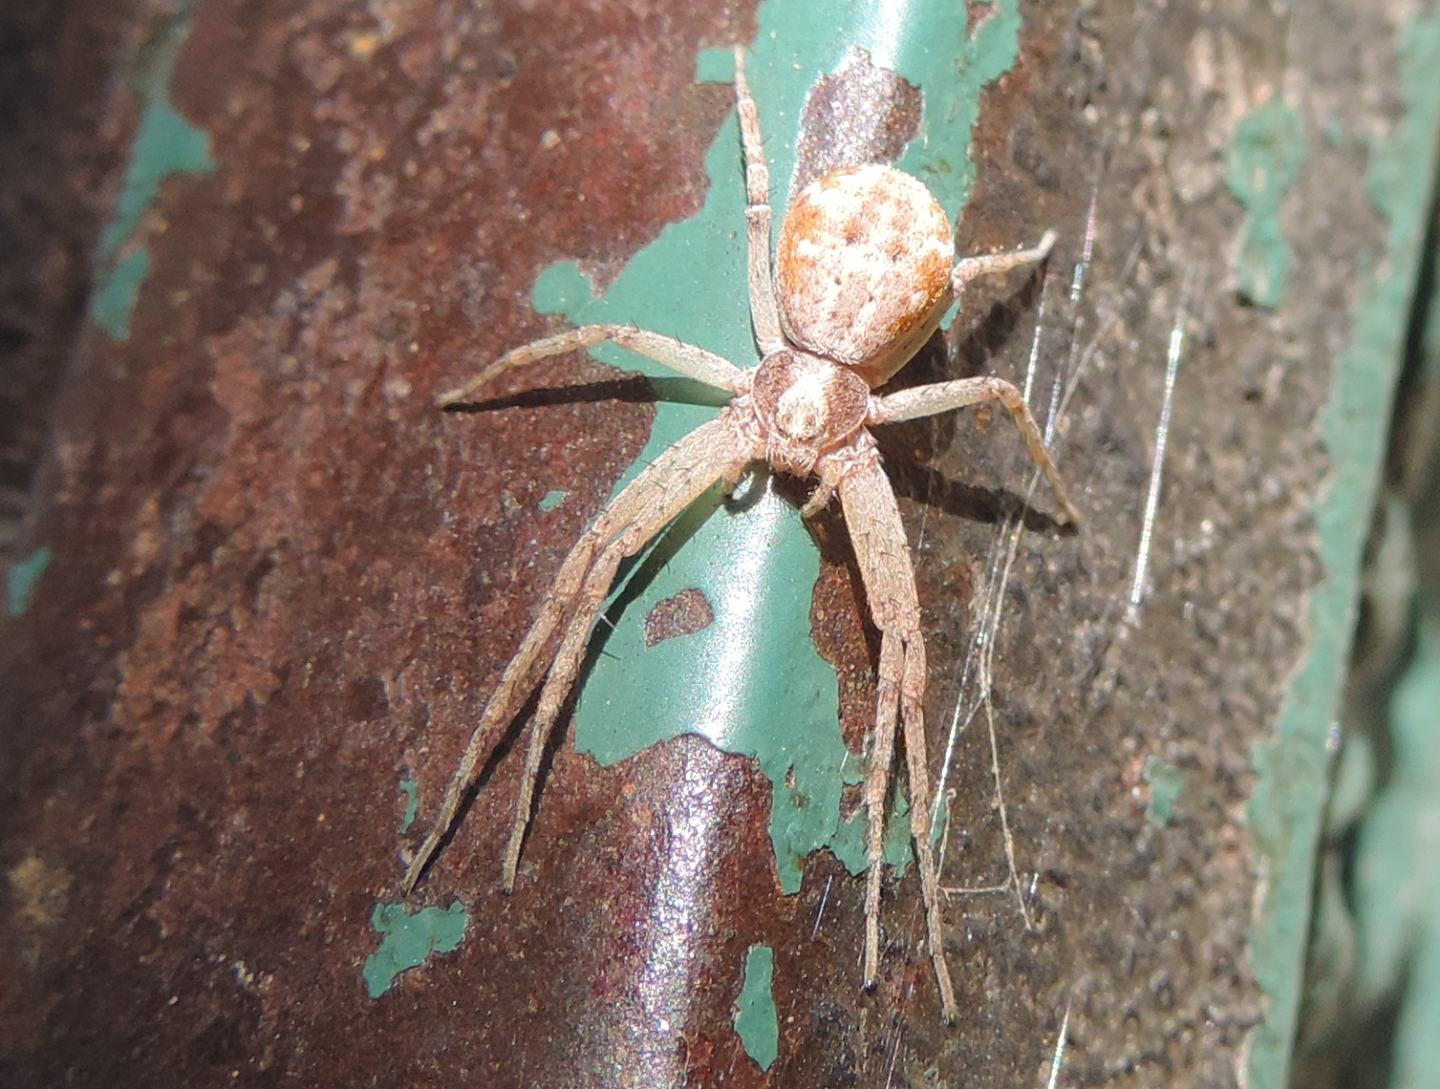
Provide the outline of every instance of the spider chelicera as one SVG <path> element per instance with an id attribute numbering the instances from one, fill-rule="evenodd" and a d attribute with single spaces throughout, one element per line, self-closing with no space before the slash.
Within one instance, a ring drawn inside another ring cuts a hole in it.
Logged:
<path id="1" fill-rule="evenodd" d="M 930 837 L 931 795 L 923 723 L 926 664 L 914 573 L 896 499 L 869 428 L 997 400 L 1006 408 L 1072 524 L 1079 519 L 1022 396 L 1010 382 L 981 376 L 879 394 L 878 390 L 915 355 L 970 280 L 1044 260 L 1056 240 L 1049 231 L 1033 249 L 954 260 L 953 235 L 945 211 L 921 181 L 885 164 L 836 169 L 805 187 L 785 212 L 772 269 L 769 179 L 755 103 L 746 84 L 743 51 L 737 47 L 735 85 L 745 167 L 749 299 L 760 364 L 748 371 L 700 348 L 654 332 L 617 325 L 588 325 L 513 349 L 468 383 L 439 397 L 440 406 L 454 405 L 511 367 L 611 342 L 733 396 L 722 412 L 660 455 L 606 506 L 568 554 L 534 622 L 487 704 L 445 794 L 440 812 L 404 877 L 408 894 L 452 824 L 484 750 L 543 680 L 503 870 L 503 887 L 512 889 L 543 751 L 582 662 L 588 638 L 620 565 L 719 480 L 733 487 L 752 463 L 820 481 L 801 513 L 814 516 L 838 493 L 874 622 L 880 633 L 877 712 L 863 800 L 867 810 L 868 881 L 865 908 L 864 982 L 871 987 L 877 972 L 884 808 L 898 723 L 903 729 L 908 771 L 911 828 L 923 893 L 929 948 L 946 1021 L 954 1021 L 958 1011 L 943 952 L 937 878 Z"/>

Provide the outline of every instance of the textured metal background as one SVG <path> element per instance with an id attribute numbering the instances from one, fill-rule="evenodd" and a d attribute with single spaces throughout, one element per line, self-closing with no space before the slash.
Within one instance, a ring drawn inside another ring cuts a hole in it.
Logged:
<path id="1" fill-rule="evenodd" d="M 1029 383 L 1039 415 L 1056 408 L 1061 459 L 1089 521 L 1077 536 L 1022 508 L 1027 467 L 1006 422 L 983 412 L 892 430 L 883 441 L 915 549 L 930 652 L 932 756 L 950 794 L 944 883 L 962 890 L 946 903 L 963 1022 L 939 1025 L 912 874 L 887 886 L 883 981 L 874 996 L 858 991 L 861 885 L 824 851 L 807 860 L 799 894 L 781 894 L 771 842 L 771 789 L 755 763 L 686 736 L 607 769 L 563 743 L 554 751 L 515 895 L 496 887 L 518 762 L 504 750 L 410 909 L 464 905 L 464 939 L 371 998 L 364 971 L 382 941 L 374 929 L 474 719 L 568 546 L 642 450 L 658 412 L 646 383 L 580 357 L 536 369 L 478 412 L 438 414 L 429 397 L 473 362 L 564 324 L 531 305 L 537 276 L 572 259 L 604 290 L 734 176 L 709 176 L 706 153 L 732 122 L 729 85 L 695 78 L 702 51 L 762 36 L 756 88 L 794 76 L 763 58 L 837 56 L 876 27 L 767 6 L 659 4 L 204 3 L 136 14 L 114 124 L 134 133 L 110 228 L 98 235 L 93 313 L 54 420 L 39 507 L 17 549 L 4 642 L 3 821 L 11 923 L 1 944 L 0 1062 L 10 1084 L 973 1085 L 1078 1085 L 1159 1086 L 1281 1085 L 1294 1019 L 1325 768 L 1326 700 L 1256 768 L 1314 651 L 1313 588 L 1334 588 L 1329 624 L 1347 638 L 1357 566 L 1321 572 L 1324 533 L 1362 540 L 1398 352 L 1384 353 L 1407 300 L 1364 327 L 1371 268 L 1413 283 L 1413 252 L 1386 230 L 1415 209 L 1407 189 L 1377 212 L 1365 171 L 1417 108 L 1396 75 L 1413 3 L 1256 5 L 1021 4 L 1013 55 L 981 90 L 972 142 L 951 85 L 887 77 L 883 58 L 829 71 L 804 116 L 766 135 L 812 162 L 955 146 L 964 155 L 927 180 L 970 191 L 957 239 L 967 249 L 1009 248 L 1054 225 L 1064 239 L 1044 277 L 994 286 L 905 372 L 911 382 L 992 370 Z M 857 750 L 873 710 L 872 645 L 841 520 L 818 526 L 808 648 L 831 665 L 844 738 Z M 1381 358 L 1351 416 L 1350 518 L 1314 523 L 1329 464 L 1319 433 L 1347 343 Z M 1225 174 L 1242 150 L 1279 177 L 1286 147 L 1239 148 L 1240 121 L 1276 99 L 1300 119 L 1301 164 L 1274 200 L 1237 201 Z M 731 1024 L 748 948 L 773 946 L 779 1059 L 764 1073 Z M 957 11 L 946 33 L 920 43 L 964 87 L 968 64 L 995 61 L 1016 6 L 1004 2 Z M 1288 249 L 1295 263 L 1274 310 L 1238 298 L 1237 242 L 1257 222 L 1265 271 Z M 1010 880 L 987 727 L 992 722 L 1018 874 Z M 56 48 L 83 59 L 94 45 L 72 28 Z M 926 27 L 944 15 L 920 4 L 891 9 Z M 655 901 L 684 872 L 684 903 Z"/>

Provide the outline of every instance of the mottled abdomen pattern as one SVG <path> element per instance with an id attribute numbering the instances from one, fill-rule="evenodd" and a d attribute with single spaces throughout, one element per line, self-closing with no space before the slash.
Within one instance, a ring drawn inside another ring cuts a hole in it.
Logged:
<path id="1" fill-rule="evenodd" d="M 782 320 L 791 342 L 842 364 L 869 369 L 894 353 L 897 345 L 916 346 L 916 338 L 930 335 L 948 299 L 953 250 L 951 227 L 943 209 L 921 181 L 889 166 L 875 164 L 837 169 L 806 186 L 788 208 L 781 229 L 776 260 L 776 275 Z"/>

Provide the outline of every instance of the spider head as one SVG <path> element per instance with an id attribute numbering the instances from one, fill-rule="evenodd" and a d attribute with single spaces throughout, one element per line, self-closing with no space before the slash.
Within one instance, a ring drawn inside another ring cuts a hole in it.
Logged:
<path id="1" fill-rule="evenodd" d="M 767 357 L 756 372 L 753 387 L 754 407 L 766 441 L 768 459 L 775 468 L 805 476 L 811 473 L 821 453 L 848 439 L 863 424 L 869 404 L 869 388 L 860 376 L 823 358 L 787 349 Z"/>

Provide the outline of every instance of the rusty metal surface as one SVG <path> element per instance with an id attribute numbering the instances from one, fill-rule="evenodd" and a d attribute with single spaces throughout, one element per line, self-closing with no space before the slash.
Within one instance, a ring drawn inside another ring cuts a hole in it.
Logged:
<path id="1" fill-rule="evenodd" d="M 1305 514 L 1324 467 L 1312 429 L 1352 285 L 1321 267 L 1276 315 L 1239 305 L 1225 278 L 1239 214 L 1219 181 L 1231 121 L 1286 74 L 1286 25 L 1237 2 L 1214 14 L 1134 15 L 1130 4 L 1025 5 L 1018 64 L 983 97 L 962 248 L 1007 248 L 1057 224 L 1065 238 L 1047 276 L 990 292 L 905 373 L 906 383 L 986 370 L 1024 375 L 1038 313 L 1047 360 L 1035 398 L 1071 376 L 1062 458 L 1090 522 L 1075 536 L 1035 513 L 1012 539 L 1026 470 L 1005 421 L 979 414 L 893 428 L 882 440 L 916 549 L 932 676 L 927 713 L 952 800 L 945 884 L 988 887 L 1008 877 L 983 716 L 993 713 L 1022 893 L 959 893 L 946 904 L 963 1023 L 939 1025 L 912 873 L 886 894 L 886 975 L 874 996 L 858 991 L 861 884 L 827 855 L 810 858 L 799 895 L 779 894 L 768 832 L 769 788 L 753 763 L 686 736 L 608 770 L 557 745 L 513 897 L 497 887 L 519 762 L 503 745 L 418 907 L 464 899 L 470 918 L 462 945 L 372 999 L 361 984 L 373 909 L 398 883 L 407 780 L 433 800 L 564 552 L 644 444 L 651 414 L 644 385 L 577 356 L 532 369 L 480 413 L 437 414 L 429 397 L 458 367 L 554 328 L 528 305 L 535 277 L 553 260 L 576 257 L 602 284 L 667 224 L 695 214 L 709 185 L 702 158 L 732 106 L 728 86 L 695 82 L 696 52 L 754 36 L 749 6 L 448 5 L 203 2 L 179 57 L 172 93 L 180 113 L 209 135 L 219 170 L 166 187 L 144 228 L 153 264 L 125 342 L 91 328 L 56 430 L 50 495 L 36 537 L 56 544 L 47 580 L 5 638 L 5 861 L 16 918 L 3 944 L 3 1067 L 11 1084 L 735 1085 L 1042 1085 L 1064 1020 L 1070 1084 L 1233 1085 L 1260 1008 L 1244 949 L 1257 876 L 1241 813 L 1252 782 L 1250 750 L 1276 716 L 1313 570 Z M 841 521 L 830 515 L 815 530 L 822 561 L 811 616 L 816 646 L 837 671 L 844 737 L 857 750 L 873 712 L 873 647 Z M 920 120 L 919 91 L 859 63 L 813 98 L 803 160 L 895 153 Z M 1302 260 L 1373 243 L 1356 146 L 1323 146 L 1298 199 L 1339 211 L 1291 230 Z M 1178 321 L 1188 335 L 1142 612 L 1126 618 L 1170 339 Z M 747 947 L 774 947 L 779 1063 L 763 1073 L 731 1027 Z M 1384 82 L 1361 56 L 1316 33 L 1300 75 L 1359 87 Z M 975 635 L 1000 570 L 1008 570 L 986 701 L 974 705 Z M 1184 779 L 1171 819 L 1152 819 L 1157 765 Z M 1356 132 L 1376 124 L 1383 107 L 1334 103 Z M 983 708 L 947 755 L 950 722 L 969 706 Z M 1093 200 L 1094 252 L 1070 294 Z M 841 123 L 869 102 L 880 119 L 858 136 Z M 679 952 L 654 943 L 649 924 L 691 939 Z M 570 490 L 552 510 L 542 501 L 558 467 Z"/>

